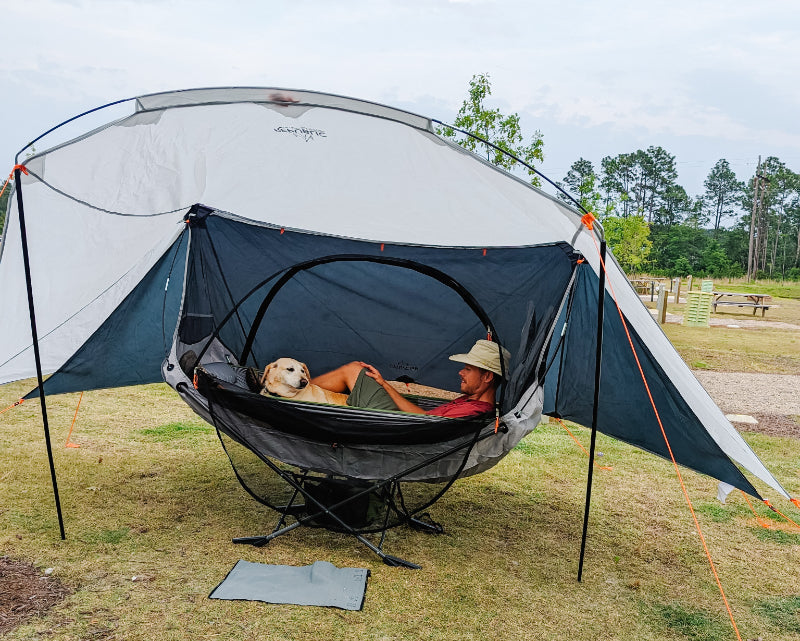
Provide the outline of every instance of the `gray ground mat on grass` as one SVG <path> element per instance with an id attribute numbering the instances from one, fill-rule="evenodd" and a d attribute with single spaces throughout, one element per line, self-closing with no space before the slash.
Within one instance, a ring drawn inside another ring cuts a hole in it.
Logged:
<path id="1" fill-rule="evenodd" d="M 263 601 L 268 603 L 324 606 L 335 607 L 347 610 L 359 610 L 363 607 L 369 570 L 362 568 L 338 568 L 329 562 L 318 561 L 308 566 L 299 567 L 256 563 L 239 560 L 227 576 L 208 596 L 214 599 Z"/>

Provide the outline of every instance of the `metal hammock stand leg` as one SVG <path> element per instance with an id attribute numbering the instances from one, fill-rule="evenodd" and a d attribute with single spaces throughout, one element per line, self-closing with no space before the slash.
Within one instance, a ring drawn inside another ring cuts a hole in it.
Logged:
<path id="1" fill-rule="evenodd" d="M 471 438 L 432 456 L 385 479 L 351 485 L 352 490 L 342 498 L 326 498 L 313 491 L 314 484 L 326 483 L 325 477 L 313 476 L 306 470 L 299 473 L 294 473 L 279 466 L 268 456 L 248 448 L 292 489 L 292 495 L 284 506 L 275 506 L 280 515 L 278 522 L 271 534 L 233 538 L 233 543 L 260 546 L 303 525 L 321 526 L 353 536 L 390 566 L 420 569 L 420 565 L 384 552 L 383 547 L 391 516 L 397 517 L 394 525 L 407 524 L 414 528 L 432 533 L 439 533 L 443 531 L 440 525 L 433 522 L 427 522 L 416 516 L 441 497 L 458 477 L 463 469 L 475 444 L 496 434 L 493 426 L 477 430 Z M 461 450 L 464 451 L 463 461 L 457 473 L 453 475 L 431 500 L 412 511 L 406 509 L 400 485 L 403 478 Z M 385 511 L 382 526 L 372 531 L 381 533 L 380 539 L 377 545 L 364 536 L 363 528 L 343 514 L 346 508 L 360 501 L 368 500 L 371 495 L 380 497 Z M 237 477 L 250 494 L 254 495 L 237 473 Z M 288 517 L 295 518 L 294 522 L 286 524 Z M 348 481 L 335 480 L 340 484 Z M 506 430 L 501 423 L 500 430 Z M 300 496 L 304 502 L 298 502 Z"/>

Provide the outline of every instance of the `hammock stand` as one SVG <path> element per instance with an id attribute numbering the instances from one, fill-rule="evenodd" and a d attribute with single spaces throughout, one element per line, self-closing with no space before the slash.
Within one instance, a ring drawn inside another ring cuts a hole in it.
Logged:
<path id="1" fill-rule="evenodd" d="M 270 534 L 234 538 L 233 543 L 260 546 L 301 526 L 321 527 L 351 535 L 377 555 L 388 565 L 419 569 L 419 565 L 384 552 L 383 546 L 388 528 L 404 524 L 431 533 L 442 533 L 442 527 L 421 513 L 440 498 L 462 473 L 475 444 L 495 436 L 494 423 L 489 415 L 466 419 L 443 419 L 455 427 L 460 435 L 444 444 L 426 443 L 430 450 L 422 461 L 412 465 L 398 463 L 391 474 L 371 480 L 328 474 L 296 466 L 282 467 L 266 453 L 259 430 L 249 430 L 245 413 L 232 425 L 230 421 L 231 405 L 244 398 L 252 403 L 251 408 L 264 404 L 263 414 L 270 415 L 269 407 L 289 406 L 287 416 L 296 412 L 300 420 L 281 424 L 281 432 L 288 436 L 297 436 L 296 423 L 304 424 L 304 413 L 316 414 L 321 408 L 325 413 L 354 414 L 364 426 L 371 419 L 380 419 L 383 412 L 356 408 L 308 407 L 312 404 L 268 398 L 240 387 L 245 369 L 221 363 L 196 368 L 197 389 L 208 401 L 209 413 L 239 482 L 256 500 L 278 512 L 278 522 Z M 282 480 L 291 491 L 290 499 L 280 506 L 269 501 L 252 488 L 239 472 L 224 436 L 245 447 Z M 460 457 L 458 469 L 433 496 L 414 506 L 407 505 L 402 488 L 404 480 L 444 459 Z M 306 446 L 328 449 L 347 447 L 348 443 L 326 443 L 323 429 L 315 440 L 306 440 Z M 427 424 L 414 440 L 431 440 L 432 432 L 440 427 L 441 420 L 425 420 Z M 374 507 L 377 502 L 383 515 L 365 519 L 366 507 Z M 392 440 L 398 445 L 409 437 L 398 430 Z M 391 413 L 395 429 L 407 417 Z M 381 540 L 376 544 L 363 535 L 378 532 Z M 501 424 L 498 434 L 506 434 L 506 427 Z M 374 446 L 389 445 L 384 438 Z M 416 415 L 407 415 L 413 421 Z"/>
<path id="2" fill-rule="evenodd" d="M 495 412 L 459 419 L 302 402 L 261 395 L 247 379 L 248 368 L 239 365 L 253 360 L 252 349 L 260 326 L 279 291 L 296 275 L 319 266 L 337 262 L 380 263 L 424 273 L 457 292 L 491 335 L 497 337 L 492 321 L 468 291 L 441 271 L 407 260 L 350 254 L 330 256 L 306 261 L 269 276 L 238 301 L 204 341 L 198 356 L 188 349 L 179 324 L 173 349 L 183 372 L 194 379 L 191 387 L 183 382 L 175 386 L 182 398 L 215 427 L 238 481 L 252 497 L 279 513 L 278 523 L 270 534 L 235 538 L 232 542 L 260 546 L 303 525 L 325 528 L 354 536 L 387 564 L 417 569 L 421 566 L 382 551 L 388 529 L 404 524 L 435 534 L 443 531 L 440 525 L 427 519 L 423 511 L 438 500 L 460 476 L 481 471 L 492 465 L 470 459 L 477 443 L 507 435 L 508 431 L 499 414 L 505 385 L 501 383 Z M 253 489 L 238 466 L 229 441 L 246 448 L 284 483 L 291 496 L 281 505 Z M 219 337 L 229 322 L 244 330 L 240 308 L 269 282 L 274 282 L 258 307 L 240 353 L 233 355 Z M 409 504 L 402 485 L 421 482 L 442 485 L 430 495 Z M 377 545 L 363 535 L 380 533 Z M 432 399 L 414 399 L 430 408 Z M 225 360 L 207 362 L 223 355 Z M 368 518 L 365 512 L 377 513 Z"/>

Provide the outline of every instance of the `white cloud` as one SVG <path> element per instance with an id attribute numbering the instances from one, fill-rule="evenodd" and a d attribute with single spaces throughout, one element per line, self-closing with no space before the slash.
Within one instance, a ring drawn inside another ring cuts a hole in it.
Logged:
<path id="1" fill-rule="evenodd" d="M 800 6 L 785 1 L 690 1 L 527 2 L 523 0 L 414 0 L 255 2 L 91 0 L 36 0 L 4 7 L 4 59 L 13 63 L 0 73 L 5 95 L 0 105 L 4 122 L 15 122 L 0 144 L 5 158 L 40 131 L 80 111 L 119 98 L 158 91 L 198 86 L 268 85 L 321 90 L 379 101 L 447 120 L 456 113 L 474 73 L 488 72 L 492 76 L 495 102 L 505 110 L 525 113 L 525 127 L 543 129 L 548 154 L 547 126 L 574 131 L 575 141 L 604 130 L 620 141 L 702 139 L 713 149 L 729 149 L 734 145 L 773 147 L 796 154 L 800 167 L 800 132 L 795 118 L 800 102 L 795 66 L 800 56 Z"/>

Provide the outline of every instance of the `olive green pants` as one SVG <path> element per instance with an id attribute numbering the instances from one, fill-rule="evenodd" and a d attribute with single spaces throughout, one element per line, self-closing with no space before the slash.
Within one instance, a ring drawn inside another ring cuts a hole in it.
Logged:
<path id="1" fill-rule="evenodd" d="M 383 387 L 372 378 L 366 374 L 366 370 L 362 369 L 359 374 L 349 395 L 346 402 L 348 406 L 370 409 L 391 410 L 398 410 L 397 406 Z"/>

